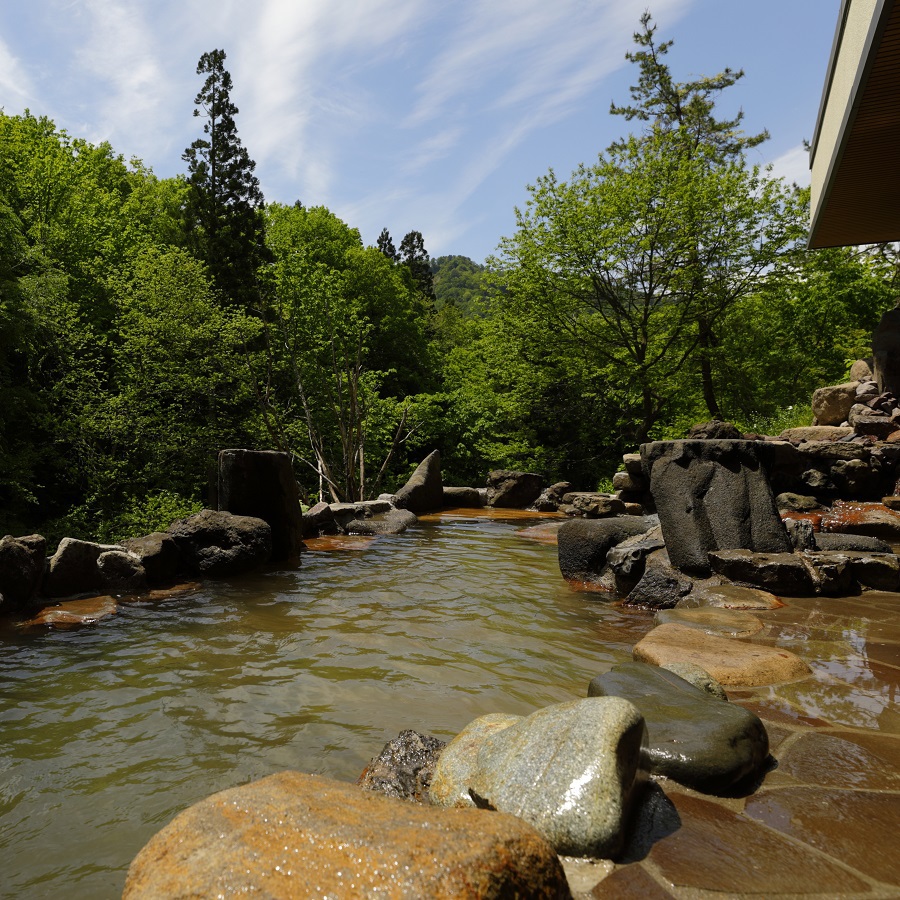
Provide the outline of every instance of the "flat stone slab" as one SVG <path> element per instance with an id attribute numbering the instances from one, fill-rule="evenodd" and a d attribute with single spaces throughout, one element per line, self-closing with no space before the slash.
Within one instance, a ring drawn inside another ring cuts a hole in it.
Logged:
<path id="1" fill-rule="evenodd" d="M 22 627 L 38 627 L 43 626 L 63 629 L 96 624 L 98 622 L 115 614 L 118 608 L 115 600 L 110 595 L 64 602 L 57 605 L 44 608 L 32 618 L 22 624 Z"/>
<path id="2" fill-rule="evenodd" d="M 326 778 L 288 771 L 213 795 L 190 807 L 154 836 L 131 863 L 122 898 L 229 897 L 248 895 L 283 900 L 301 897 L 524 897 L 555 898 L 568 895 L 564 872 L 552 848 L 527 823 L 505 814 L 476 809 L 439 809 L 395 799 Z"/>
<path id="3" fill-rule="evenodd" d="M 766 730 L 758 717 L 739 706 L 716 698 L 671 672 L 656 666 L 633 662 L 619 665 L 593 679 L 588 687 L 588 696 L 615 696 L 630 700 L 639 710 L 646 721 L 651 771 L 702 791 L 713 793 L 724 791 L 757 772 L 767 758 L 769 746 Z"/>
<path id="4" fill-rule="evenodd" d="M 739 610 L 771 610 L 780 608 L 786 605 L 777 597 L 768 591 L 736 585 L 722 585 L 713 587 L 696 587 L 689 596 L 680 601 L 677 608 L 710 607 Z"/>
<path id="5" fill-rule="evenodd" d="M 755 616 L 746 612 L 714 607 L 691 609 L 671 609 L 657 611 L 656 620 L 658 624 L 673 623 L 700 630 L 708 634 L 729 638 L 750 637 L 764 629 L 763 622 Z"/>
<path id="6" fill-rule="evenodd" d="M 709 562 L 714 572 L 730 580 L 739 582 L 778 594 L 786 594 L 790 596 L 812 596 L 816 591 L 811 572 L 798 553 L 757 553 L 744 549 L 709 552 Z"/>
<path id="7" fill-rule="evenodd" d="M 811 669 L 801 658 L 786 650 L 714 636 L 679 624 L 658 625 L 633 648 L 633 659 L 659 666 L 674 662 L 690 662 L 704 669 L 723 685 L 756 686 L 796 680 L 811 675 Z"/>
<path id="8" fill-rule="evenodd" d="M 614 857 L 623 847 L 631 804 L 646 776 L 646 730 L 642 716 L 632 703 L 617 697 L 597 697 L 550 706 L 504 726 L 503 717 L 493 716 L 487 724 L 476 720 L 444 749 L 435 769 L 430 795 L 434 804 L 480 806 L 514 814 L 535 827 L 562 855 Z"/>

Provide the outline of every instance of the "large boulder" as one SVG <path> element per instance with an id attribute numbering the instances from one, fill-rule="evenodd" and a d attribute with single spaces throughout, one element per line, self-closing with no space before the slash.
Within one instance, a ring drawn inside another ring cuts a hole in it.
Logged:
<path id="1" fill-rule="evenodd" d="M 478 488 L 461 486 L 443 486 L 442 503 L 443 507 L 456 508 L 481 508 L 484 504 L 482 495 Z"/>
<path id="2" fill-rule="evenodd" d="M 493 470 L 488 475 L 486 480 L 487 492 L 487 506 L 502 508 L 517 508 L 524 509 L 532 506 L 541 494 L 545 484 L 544 480 L 539 474 L 508 470 Z"/>
<path id="3" fill-rule="evenodd" d="M 43 575 L 45 563 L 46 539 L 36 534 L 22 537 L 4 536 L 0 541 L 0 608 L 4 613 L 23 609 L 30 605 L 37 595 Z"/>
<path id="4" fill-rule="evenodd" d="M 309 509 L 302 519 L 303 538 L 318 536 L 324 534 L 339 534 L 339 527 L 332 509 L 330 505 L 324 501 L 320 501 Z"/>
<path id="5" fill-rule="evenodd" d="M 218 508 L 236 515 L 259 518 L 268 523 L 271 530 L 272 549 L 271 553 L 273 560 L 293 557 L 302 549 L 303 525 L 299 491 L 288 453 L 273 451 L 257 451 L 242 449 L 227 449 L 218 453 Z"/>
<path id="6" fill-rule="evenodd" d="M 147 587 L 146 572 L 139 558 L 134 554 L 123 548 L 105 551 L 97 558 L 97 567 L 100 574 L 102 590 L 119 591 L 131 593 L 142 591 Z"/>
<path id="7" fill-rule="evenodd" d="M 638 662 L 619 664 L 590 681 L 588 697 L 621 697 L 633 703 L 645 718 L 648 734 L 648 748 L 651 771 L 702 791 L 716 793 L 724 791 L 758 772 L 768 756 L 768 738 L 765 728 L 757 716 L 741 707 L 716 698 L 670 671 Z"/>
<path id="8" fill-rule="evenodd" d="M 622 849 L 632 802 L 646 775 L 646 731 L 642 717 L 633 704 L 620 698 L 592 698 L 549 706 L 519 720 L 509 716 L 507 726 L 482 729 L 478 721 L 469 725 L 482 735 L 476 742 L 464 731 L 445 748 L 437 764 L 430 794 L 433 803 L 449 806 L 479 806 L 514 814 L 535 827 L 560 854 L 611 858 Z"/>
<path id="9" fill-rule="evenodd" d="M 856 389 L 859 382 L 852 381 L 843 384 L 819 388 L 812 395 L 812 409 L 816 426 L 839 426 L 848 419 L 849 412 L 856 401 Z"/>
<path id="10" fill-rule="evenodd" d="M 139 560 L 145 572 L 147 583 L 152 586 L 164 585 L 175 581 L 181 569 L 181 558 L 176 542 L 170 534 L 163 532 L 154 532 L 145 536 L 129 539 L 123 542 L 123 546 Z"/>
<path id="11" fill-rule="evenodd" d="M 121 545 L 106 545 L 65 537 L 59 544 L 56 551 L 49 561 L 43 589 L 43 593 L 51 597 L 60 597 L 89 592 L 99 591 L 103 584 L 103 577 L 97 565 L 100 555 L 107 551 L 124 550 Z"/>
<path id="12" fill-rule="evenodd" d="M 693 581 L 673 568 L 657 563 L 646 564 L 642 577 L 626 596 L 625 605 L 635 607 L 651 609 L 667 609 L 675 607 L 679 601 L 690 593 L 693 587 Z"/>
<path id="13" fill-rule="evenodd" d="M 707 422 L 695 424 L 690 428 L 686 437 L 689 440 L 738 440 L 743 439 L 743 433 L 732 423 L 714 419 Z"/>
<path id="14" fill-rule="evenodd" d="M 440 463 L 440 453 L 436 449 L 421 462 L 405 485 L 394 495 L 393 504 L 398 508 L 406 509 L 418 515 L 441 509 L 443 505 L 443 486 Z"/>
<path id="15" fill-rule="evenodd" d="M 565 522 L 557 531 L 558 560 L 562 576 L 569 581 L 591 582 L 596 580 L 606 564 L 608 551 L 631 536 L 647 533 L 656 524 L 655 520 L 636 516 L 622 516 L 615 518 L 594 520 L 576 519 Z"/>
<path id="16" fill-rule="evenodd" d="M 568 492 L 563 497 L 557 509 L 567 515 L 594 519 L 618 516 L 626 513 L 626 503 L 616 496 L 601 492 Z"/>
<path id="17" fill-rule="evenodd" d="M 799 553 L 754 553 L 748 549 L 713 551 L 708 555 L 713 571 L 732 582 L 757 588 L 779 595 L 798 596 L 811 596 L 816 592 L 812 573 Z"/>
<path id="18" fill-rule="evenodd" d="M 271 554 L 271 529 L 265 521 L 259 518 L 234 515 L 228 512 L 205 509 L 199 513 L 172 523 L 168 530 L 175 542 L 187 568 L 191 573 L 211 577 L 220 577 L 238 574 L 256 567 L 267 561 Z"/>
<path id="19" fill-rule="evenodd" d="M 708 575 L 710 571 L 708 554 L 712 551 L 742 548 L 768 553 L 789 552 L 793 547 L 778 513 L 773 494 L 754 442 L 732 440 L 657 441 L 641 446 L 642 461 L 650 479 L 651 488 L 672 565 L 690 574 Z"/>
<path id="20" fill-rule="evenodd" d="M 531 826 L 513 816 L 477 809 L 446 810 L 405 802 L 319 776 L 287 771 L 213 795 L 187 809 L 153 837 L 130 864 L 122 900 L 252 895 L 280 900 L 302 897 L 488 898 L 513 897 L 554 898 L 568 896 L 564 871 L 553 849 Z"/>

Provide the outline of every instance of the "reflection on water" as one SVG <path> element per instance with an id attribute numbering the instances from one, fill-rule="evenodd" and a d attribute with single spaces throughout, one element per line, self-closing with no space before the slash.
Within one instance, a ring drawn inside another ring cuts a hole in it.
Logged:
<path id="1" fill-rule="evenodd" d="M 118 614 L 89 630 L 6 635 L 0 667 L 0 711 L 3 751 L 0 761 L 0 892 L 12 897 L 118 897 L 129 861 L 151 835 L 187 805 L 214 792 L 288 767 L 354 781 L 368 760 L 404 727 L 449 737 L 478 715 L 490 712 L 528 713 L 543 705 L 584 696 L 589 679 L 630 654 L 631 628 L 616 638 L 617 611 L 574 594 L 559 578 L 555 547 L 520 538 L 515 532 L 530 522 L 456 518 L 423 525 L 401 536 L 352 541 L 345 549 L 304 554 L 302 567 L 226 584 L 209 584 L 189 594 L 153 602 L 121 602 Z"/>

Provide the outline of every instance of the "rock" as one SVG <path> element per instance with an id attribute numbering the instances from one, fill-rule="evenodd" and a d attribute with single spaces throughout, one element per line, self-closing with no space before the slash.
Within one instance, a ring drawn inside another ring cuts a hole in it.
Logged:
<path id="1" fill-rule="evenodd" d="M 442 503 L 443 507 L 458 508 L 479 508 L 483 506 L 482 498 L 478 489 L 473 487 L 450 487 L 444 486 L 442 493 Z"/>
<path id="2" fill-rule="evenodd" d="M 857 586 L 853 576 L 853 571 L 847 556 L 839 552 L 833 551 L 804 551 L 798 554 L 810 572 L 814 588 L 816 594 L 828 596 L 841 596 L 857 592 Z"/>
<path id="3" fill-rule="evenodd" d="M 783 431 L 779 437 L 784 440 L 797 444 L 816 441 L 836 441 L 854 434 L 852 426 L 830 425 L 818 425 L 793 428 Z"/>
<path id="4" fill-rule="evenodd" d="M 540 511 L 557 511 L 562 502 L 564 496 L 572 491 L 572 485 L 568 482 L 558 482 L 543 490 L 533 505 L 535 510 Z"/>
<path id="5" fill-rule="evenodd" d="M 680 601 L 678 608 L 686 608 L 704 606 L 741 610 L 749 609 L 768 610 L 780 608 L 785 605 L 775 595 L 764 590 L 729 584 L 724 585 L 696 587 L 692 594 Z"/>
<path id="6" fill-rule="evenodd" d="M 715 698 L 670 671 L 638 662 L 620 664 L 591 681 L 587 696 L 622 697 L 638 707 L 646 723 L 651 772 L 664 776 L 704 792 L 720 793 L 758 773 L 768 756 L 768 734 L 757 716 L 741 707 Z"/>
<path id="7" fill-rule="evenodd" d="M 578 519 L 565 522 L 557 532 L 558 557 L 561 574 L 568 581 L 594 581 L 605 567 L 608 550 L 632 536 L 646 533 L 655 525 L 649 518 L 621 516 L 613 519 L 593 520 Z"/>
<path id="8" fill-rule="evenodd" d="M 61 629 L 66 629 L 95 624 L 100 621 L 113 615 L 117 612 L 117 605 L 114 599 L 108 596 L 101 596 L 64 602 L 54 606 L 44 608 L 32 618 L 23 623 L 22 627 L 38 627 L 43 626 Z"/>
<path id="9" fill-rule="evenodd" d="M 614 857 L 622 847 L 632 800 L 644 780 L 646 730 L 641 716 L 633 704 L 619 698 L 592 698 L 549 706 L 485 736 L 474 756 L 468 738 L 463 738 L 462 760 L 456 760 L 456 738 L 447 745 L 437 764 L 431 792 L 432 802 L 467 803 L 514 814 L 535 827 L 559 853 L 577 856 Z M 451 783 L 448 771 L 462 777 L 462 782 Z"/>
<path id="10" fill-rule="evenodd" d="M 44 584 L 44 593 L 51 597 L 59 597 L 100 590 L 102 583 L 101 574 L 97 566 L 97 561 L 101 553 L 110 550 L 122 550 L 121 545 L 106 545 L 69 538 L 63 538 L 49 562 Z"/>
<path id="11" fill-rule="evenodd" d="M 816 549 L 816 538 L 813 523 L 807 519 L 787 519 L 784 524 L 787 530 L 793 547 L 795 551 L 806 550 L 812 550 Z"/>
<path id="12" fill-rule="evenodd" d="M 134 554 L 124 549 L 103 551 L 98 558 L 96 564 L 100 574 L 102 589 L 107 590 L 118 590 L 134 594 L 147 588 L 146 572 L 139 558 Z"/>
<path id="13" fill-rule="evenodd" d="M 894 308 L 884 313 L 873 334 L 872 343 L 874 366 L 874 375 L 880 392 L 888 390 L 896 395 L 900 395 L 900 309 Z"/>
<path id="14" fill-rule="evenodd" d="M 674 674 L 718 700 L 727 702 L 728 698 L 724 688 L 707 672 L 695 664 L 682 662 L 672 662 L 659 667 Z"/>
<path id="15" fill-rule="evenodd" d="M 893 553 L 880 553 L 849 551 L 843 554 L 848 561 L 852 576 L 858 583 L 866 588 L 881 591 L 900 592 L 900 557 Z"/>
<path id="16" fill-rule="evenodd" d="M 271 552 L 271 529 L 267 523 L 258 518 L 233 515 L 227 512 L 204 509 L 199 513 L 172 523 L 168 530 L 177 545 L 183 561 L 190 572 L 209 577 L 219 577 L 235 575 L 259 566 L 269 559 Z"/>
<path id="17" fill-rule="evenodd" d="M 218 508 L 236 515 L 262 519 L 270 525 L 272 546 L 271 557 L 277 560 L 294 558 L 301 550 L 304 529 L 299 490 L 289 454 L 284 452 L 237 449 L 225 449 L 218 453 Z"/>
<path id="18" fill-rule="evenodd" d="M 812 576 L 798 553 L 754 553 L 748 550 L 725 550 L 710 553 L 709 560 L 713 571 L 731 581 L 762 589 L 779 595 L 784 594 L 792 596 L 812 596 L 815 592 Z"/>
<path id="19" fill-rule="evenodd" d="M 442 752 L 433 774 L 429 792 L 430 802 L 440 807 L 454 807 L 471 806 L 474 802 L 469 792 L 469 784 L 478 765 L 477 758 L 484 741 L 491 735 L 521 721 L 523 717 L 509 714 L 488 714 L 471 721 L 451 742 L 452 752 L 447 754 Z"/>
<path id="20" fill-rule="evenodd" d="M 644 492 L 649 486 L 643 476 L 634 475 L 625 471 L 614 473 L 612 481 L 614 490 L 619 491 Z"/>
<path id="21" fill-rule="evenodd" d="M 874 380 L 874 358 L 859 359 L 853 363 L 850 369 L 849 376 L 851 381 L 861 382 Z"/>
<path id="22" fill-rule="evenodd" d="M 776 498 L 776 506 L 779 511 L 787 510 L 791 511 L 804 512 L 815 510 L 821 508 L 821 503 L 814 497 L 810 496 L 806 496 L 791 492 L 782 492 Z"/>
<path id="23" fill-rule="evenodd" d="M 506 470 L 494 470 L 488 474 L 486 483 L 487 487 L 487 505 L 492 507 L 525 509 L 531 506 L 541 494 L 544 486 L 544 479 L 538 474 Z"/>
<path id="24" fill-rule="evenodd" d="M 657 526 L 644 533 L 627 538 L 608 551 L 606 557 L 606 567 L 612 571 L 616 593 L 623 597 L 631 593 L 645 574 L 647 558 L 655 551 L 663 549 L 665 545 L 661 535 L 661 529 Z"/>
<path id="25" fill-rule="evenodd" d="M 890 416 L 876 412 L 861 404 L 856 404 L 851 408 L 848 421 L 858 435 L 870 435 L 878 439 L 885 439 L 899 429 L 896 423 Z"/>
<path id="26" fill-rule="evenodd" d="M 690 429 L 686 437 L 687 440 L 743 440 L 743 433 L 731 423 L 715 419 L 708 422 L 695 424 Z"/>
<path id="27" fill-rule="evenodd" d="M 624 469 L 632 476 L 637 476 L 644 477 L 641 457 L 640 453 L 627 453 L 622 456 Z"/>
<path id="28" fill-rule="evenodd" d="M 760 632 L 764 626 L 760 619 L 748 612 L 718 607 L 709 607 L 666 609 L 657 612 L 656 619 L 658 624 L 673 623 L 700 630 L 707 634 L 730 638 L 750 637 Z"/>
<path id="29" fill-rule="evenodd" d="M 900 511 L 900 496 L 894 495 L 882 497 L 881 501 L 882 505 L 893 511 Z"/>
<path id="30" fill-rule="evenodd" d="M 337 534 L 339 529 L 330 505 L 321 501 L 310 508 L 302 518 L 303 538 L 312 537 L 327 534 Z"/>
<path id="31" fill-rule="evenodd" d="M 773 495 L 754 443 L 746 441 L 705 440 L 655 442 L 642 445 L 641 451 L 645 469 L 650 475 L 651 491 L 655 501 L 671 563 L 674 567 L 690 574 L 707 575 L 710 570 L 709 551 L 743 548 L 766 553 L 781 553 L 791 550 L 790 540 L 778 514 Z"/>
<path id="32" fill-rule="evenodd" d="M 386 743 L 379 756 L 371 761 L 356 783 L 365 790 L 375 791 L 397 798 L 422 802 L 426 800 L 437 760 L 446 743 L 438 738 L 407 729 L 401 732 L 397 737 Z"/>
<path id="33" fill-rule="evenodd" d="M 441 473 L 439 450 L 434 450 L 417 467 L 405 485 L 394 495 L 393 502 L 396 507 L 406 509 L 418 515 L 441 509 L 443 505 L 443 485 Z"/>
<path id="34" fill-rule="evenodd" d="M 890 510 L 878 503 L 857 503 L 838 500 L 834 503 L 830 512 L 823 517 L 821 524 L 822 533 L 832 532 L 877 537 L 890 542 L 900 542 L 900 513 Z"/>
<path id="35" fill-rule="evenodd" d="M 838 385 L 820 388 L 814 391 L 812 398 L 812 408 L 815 424 L 819 426 L 840 426 L 841 422 L 847 419 L 852 406 L 856 401 L 856 390 L 858 382 L 852 381 Z"/>
<path id="36" fill-rule="evenodd" d="M 18 611 L 29 606 L 37 595 L 43 576 L 45 564 L 46 539 L 36 534 L 22 537 L 4 536 L 0 541 L 0 608 L 4 612 Z"/>
<path id="37" fill-rule="evenodd" d="M 674 607 L 680 599 L 690 593 L 694 583 L 690 579 L 668 566 L 657 564 L 648 564 L 637 584 L 627 596 L 625 602 L 627 606 L 655 609 L 664 609 Z"/>
<path id="38" fill-rule="evenodd" d="M 181 558 L 176 543 L 170 534 L 162 532 L 155 532 L 145 536 L 123 541 L 124 547 L 138 558 L 145 572 L 147 583 L 153 586 L 164 585 L 175 581 L 181 569 Z"/>
<path id="39" fill-rule="evenodd" d="M 418 517 L 409 510 L 400 508 L 390 511 L 381 518 L 363 519 L 353 519 L 345 525 L 344 529 L 347 534 L 370 535 L 377 535 L 400 534 L 418 522 Z"/>
<path id="40" fill-rule="evenodd" d="M 475 809 L 442 810 L 404 802 L 322 777 L 287 771 L 213 795 L 187 809 L 153 837 L 130 864 L 123 895 L 124 900 L 252 895 L 269 898 L 326 897 L 522 897 L 552 898 L 567 896 L 565 874 L 551 847 L 529 825 L 511 816 Z"/>
<path id="41" fill-rule="evenodd" d="M 625 514 L 625 503 L 620 499 L 608 494 L 593 492 L 570 492 L 564 495 L 562 503 L 559 508 L 568 515 L 594 519 L 611 517 Z"/>
<path id="42" fill-rule="evenodd" d="M 662 666 L 671 662 L 689 662 L 701 667 L 724 686 L 756 686 L 796 680 L 812 674 L 810 668 L 801 658 L 786 650 L 714 636 L 677 624 L 663 624 L 653 629 L 633 649 L 634 660 Z"/>

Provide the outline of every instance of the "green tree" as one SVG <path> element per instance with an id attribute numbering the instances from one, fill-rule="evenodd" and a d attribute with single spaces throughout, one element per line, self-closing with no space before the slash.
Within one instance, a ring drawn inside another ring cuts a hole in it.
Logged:
<path id="1" fill-rule="evenodd" d="M 779 254 L 803 233 L 796 208 L 783 186 L 735 158 L 721 159 L 714 148 L 703 144 L 686 154 L 682 143 L 691 138 L 681 129 L 655 133 L 616 144 L 594 166 L 580 166 L 568 183 L 558 181 L 552 172 L 532 186 L 526 211 L 517 211 L 517 233 L 501 242 L 496 279 L 503 292 L 498 314 L 515 318 L 519 326 L 556 343 L 564 352 L 582 357 L 605 380 L 633 441 L 641 442 L 689 391 L 690 364 L 701 342 L 699 320 L 716 326 L 739 299 L 754 293 Z"/>
<path id="2" fill-rule="evenodd" d="M 408 272 L 412 285 L 429 304 L 433 304 L 435 297 L 432 272 L 430 266 L 430 257 L 425 247 L 422 233 L 414 230 L 407 233 L 402 240 L 399 249 L 399 260 Z"/>
<path id="3" fill-rule="evenodd" d="M 717 97 L 744 76 L 743 70 L 735 71 L 728 68 L 714 76 L 705 76 L 686 82 L 676 82 L 664 60 L 673 42 L 668 41 L 657 44 L 655 38 L 656 28 L 648 11 L 641 16 L 641 30 L 633 35 L 639 49 L 626 53 L 626 59 L 639 67 L 639 82 L 630 89 L 632 104 L 623 106 L 611 105 L 610 113 L 647 124 L 646 134 L 648 141 L 655 133 L 677 131 L 683 136 L 678 143 L 680 151 L 689 155 L 702 154 L 711 166 L 725 164 L 728 160 L 741 158 L 744 151 L 766 141 L 770 135 L 765 130 L 750 137 L 739 128 L 743 118 L 742 109 L 732 119 L 717 119 L 714 113 Z M 720 316 L 717 301 L 713 300 L 708 315 L 700 311 L 696 317 L 697 341 L 696 359 L 699 365 L 704 400 L 710 415 L 717 418 L 721 416 L 713 375 L 712 358 L 719 341 L 715 325 Z M 695 293 L 700 299 L 705 294 L 704 281 L 709 273 L 695 265 Z M 693 224 L 698 260 L 707 222 L 699 221 Z"/>
<path id="4" fill-rule="evenodd" d="M 185 208 L 185 222 L 189 247 L 207 264 L 217 287 L 226 301 L 247 306 L 259 304 L 259 293 L 256 272 L 260 264 L 268 259 L 264 236 L 263 197 L 255 173 L 255 164 L 240 140 L 234 118 L 239 112 L 229 97 L 232 86 L 231 74 L 224 67 L 226 55 L 222 49 L 202 54 L 197 67 L 197 74 L 207 76 L 195 100 L 194 117 L 204 117 L 203 137 L 196 139 L 181 157 L 188 163 L 188 192 Z"/>
<path id="5" fill-rule="evenodd" d="M 391 236 L 387 228 L 383 228 L 377 240 L 376 246 L 385 256 L 393 262 L 398 262 L 400 258 L 394 244 Z"/>

